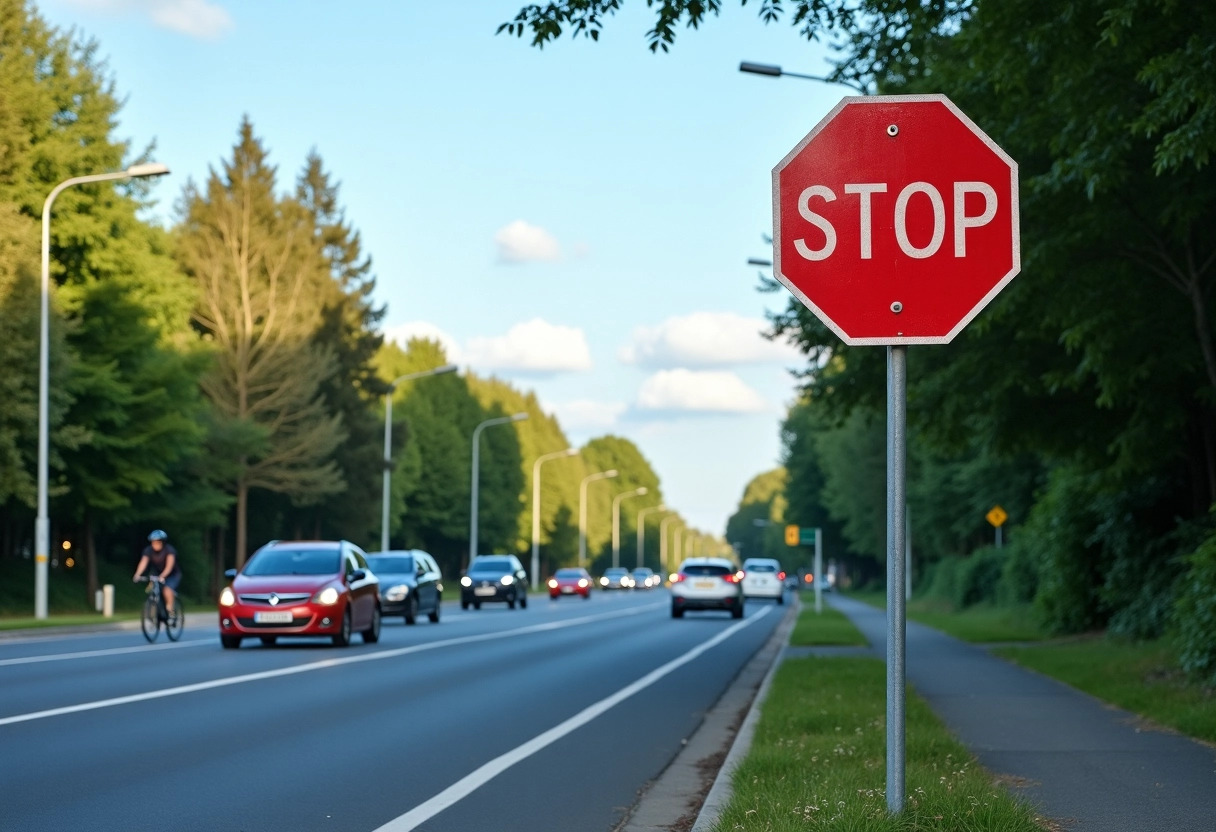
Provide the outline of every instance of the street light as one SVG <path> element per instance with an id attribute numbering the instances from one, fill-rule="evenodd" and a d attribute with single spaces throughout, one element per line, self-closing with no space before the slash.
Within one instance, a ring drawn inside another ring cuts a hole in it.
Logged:
<path id="1" fill-rule="evenodd" d="M 619 567 L 619 558 L 620 542 L 619 537 L 620 515 L 620 503 L 626 498 L 645 495 L 649 492 L 645 486 L 630 491 L 622 492 L 615 497 L 612 504 L 612 535 L 613 568 Z"/>
<path id="2" fill-rule="evenodd" d="M 50 222 L 52 205 L 59 194 L 67 188 L 76 185 L 132 178 L 142 178 L 164 175 L 170 172 L 168 167 L 159 163 L 134 164 L 122 171 L 73 177 L 63 181 L 54 188 L 45 200 L 42 215 L 40 338 L 39 345 L 38 453 L 37 488 L 37 512 L 35 526 L 35 619 L 47 618 L 47 590 L 50 528 L 48 506 L 49 410 L 49 306 L 50 284 Z"/>
<path id="3" fill-rule="evenodd" d="M 665 512 L 669 510 L 664 504 L 656 507 L 643 508 L 637 514 L 636 526 L 637 530 L 637 568 L 641 569 L 644 565 L 644 551 L 645 533 L 644 518 L 648 513 L 657 512 Z"/>
<path id="4" fill-rule="evenodd" d="M 612 469 L 604 472 L 594 473 L 584 477 L 580 484 L 579 511 L 579 566 L 585 566 L 587 545 L 586 538 L 587 512 L 586 501 L 587 486 L 592 482 L 618 476 L 618 470 Z"/>
<path id="5" fill-rule="evenodd" d="M 385 396 L 385 416 L 382 499 L 382 521 L 380 551 L 389 551 L 389 507 L 392 463 L 391 456 L 391 434 L 393 394 L 397 386 L 402 382 L 457 371 L 457 365 L 450 364 L 429 370 L 406 374 L 398 377 L 389 383 L 389 389 Z"/>
<path id="6" fill-rule="evenodd" d="M 528 415 L 525 411 L 508 416 L 493 418 L 482 422 L 476 426 L 472 438 L 471 504 L 469 563 L 477 556 L 478 541 L 479 474 L 479 448 L 481 432 L 487 427 L 521 421 L 528 419 Z"/>
<path id="7" fill-rule="evenodd" d="M 854 83 L 847 81 L 828 77 L 785 71 L 778 65 L 763 64 L 745 61 L 740 63 L 739 69 L 741 72 L 774 77 L 780 77 L 785 76 L 836 84 L 844 85 L 856 90 L 862 94 L 866 94 L 866 90 Z"/>
<path id="8" fill-rule="evenodd" d="M 669 523 L 680 520 L 678 515 L 673 513 L 662 521 L 660 525 L 660 563 L 664 581 L 666 582 L 669 574 L 668 559 L 668 549 L 666 533 L 666 528 Z"/>
<path id="9" fill-rule="evenodd" d="M 540 525 L 540 471 L 542 463 L 554 459 L 572 457 L 579 453 L 576 448 L 568 448 L 564 450 L 542 455 L 534 463 L 532 481 L 533 485 L 532 506 L 532 557 L 531 564 L 532 586 L 533 590 L 539 589 L 539 547 Z"/>

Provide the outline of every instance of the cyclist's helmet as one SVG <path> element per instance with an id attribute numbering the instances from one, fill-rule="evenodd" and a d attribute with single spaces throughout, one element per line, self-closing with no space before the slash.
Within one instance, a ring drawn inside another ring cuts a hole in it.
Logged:
<path id="1" fill-rule="evenodd" d="M 166 540 L 168 536 L 165 531 L 158 529 L 151 532 L 148 536 L 148 541 L 150 542 L 159 540 L 162 541 Z"/>

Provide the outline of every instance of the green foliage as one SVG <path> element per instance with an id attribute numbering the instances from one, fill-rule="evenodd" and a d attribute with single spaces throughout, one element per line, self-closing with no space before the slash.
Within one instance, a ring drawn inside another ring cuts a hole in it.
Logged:
<path id="1" fill-rule="evenodd" d="M 1216 687 L 1216 534 L 1210 534 L 1186 561 L 1188 568 L 1181 581 L 1181 588 L 1173 612 L 1181 667 L 1202 683 L 1210 687 Z"/>
<path id="2" fill-rule="evenodd" d="M 792 565 L 782 534 L 785 523 L 785 495 L 787 476 L 784 468 L 777 468 L 758 475 L 747 484 L 738 509 L 728 520 L 726 528 L 727 541 L 734 545 L 742 558 L 755 557 L 772 557 Z"/>

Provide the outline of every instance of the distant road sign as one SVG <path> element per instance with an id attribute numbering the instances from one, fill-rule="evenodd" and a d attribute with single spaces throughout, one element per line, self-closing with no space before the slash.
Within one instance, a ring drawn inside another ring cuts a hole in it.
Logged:
<path id="1" fill-rule="evenodd" d="M 799 545 L 800 539 L 800 528 L 796 525 L 786 525 L 784 537 L 787 546 L 794 546 Z"/>
<path id="2" fill-rule="evenodd" d="M 815 528 L 800 528 L 799 539 L 799 545 L 815 545 L 816 530 Z"/>
<path id="3" fill-rule="evenodd" d="M 985 516 L 988 522 L 994 527 L 999 528 L 1007 521 L 1008 517 L 1007 513 L 1001 506 L 997 505 L 992 508 Z"/>

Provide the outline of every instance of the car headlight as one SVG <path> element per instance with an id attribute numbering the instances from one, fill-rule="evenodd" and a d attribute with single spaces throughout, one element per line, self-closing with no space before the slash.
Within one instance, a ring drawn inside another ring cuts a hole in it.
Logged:
<path id="1" fill-rule="evenodd" d="M 606 577 L 601 577 L 600 582 L 602 586 L 607 586 L 609 582 L 608 578 Z"/>
<path id="2" fill-rule="evenodd" d="M 579 579 L 578 586 L 582 588 L 586 588 L 589 584 L 589 581 L 586 579 Z"/>
<path id="3" fill-rule="evenodd" d="M 505 575 L 501 577 L 500 582 L 505 586 L 511 585 L 515 581 L 514 576 L 510 575 Z"/>
<path id="4" fill-rule="evenodd" d="M 236 602 L 235 595 L 230 587 L 223 587 L 219 596 L 219 605 L 226 607 L 233 606 Z"/>
<path id="5" fill-rule="evenodd" d="M 396 602 L 404 600 L 407 596 L 409 591 L 408 585 L 399 584 L 390 587 L 385 591 L 384 596 L 385 600 Z"/>
<path id="6" fill-rule="evenodd" d="M 340 596 L 338 590 L 334 587 L 330 586 L 324 588 L 313 595 L 313 601 L 319 604 L 329 606 L 337 603 Z"/>
<path id="7" fill-rule="evenodd" d="M 471 587 L 473 581 L 467 576 L 461 576 L 460 582 L 463 587 Z"/>

